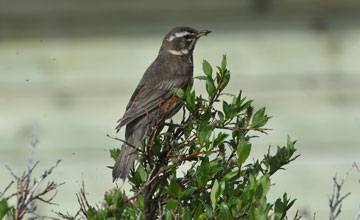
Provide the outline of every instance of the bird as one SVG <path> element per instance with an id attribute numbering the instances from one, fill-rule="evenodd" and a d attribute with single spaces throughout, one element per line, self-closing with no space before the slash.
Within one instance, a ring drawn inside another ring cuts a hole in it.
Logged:
<path id="1" fill-rule="evenodd" d="M 132 95 L 127 105 L 126 110 L 122 118 L 117 121 L 116 133 L 125 125 L 125 142 L 119 154 L 112 171 L 113 183 L 119 178 L 125 181 L 135 160 L 137 151 L 140 147 L 147 134 L 148 126 L 154 126 L 157 120 L 165 121 L 166 119 L 170 118 L 180 110 L 182 105 L 173 92 L 173 87 L 185 89 L 189 86 L 192 87 L 193 83 L 193 53 L 196 42 L 200 37 L 208 35 L 212 31 L 206 30 L 199 31 L 193 28 L 185 26 L 180 26 L 174 28 L 169 32 L 164 37 L 158 54 L 156 58 L 146 70 Z"/>

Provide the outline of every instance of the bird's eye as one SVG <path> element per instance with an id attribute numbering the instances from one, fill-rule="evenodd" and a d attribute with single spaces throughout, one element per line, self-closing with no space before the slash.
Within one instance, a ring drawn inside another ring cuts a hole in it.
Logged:
<path id="1" fill-rule="evenodd" d="M 191 37 L 191 35 L 185 35 L 184 38 L 186 39 L 190 39 Z"/>

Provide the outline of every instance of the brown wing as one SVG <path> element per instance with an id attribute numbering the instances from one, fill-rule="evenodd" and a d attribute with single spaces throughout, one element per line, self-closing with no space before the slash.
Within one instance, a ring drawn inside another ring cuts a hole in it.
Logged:
<path id="1" fill-rule="evenodd" d="M 153 86 L 139 85 L 132 96 L 128 105 L 125 113 L 123 117 L 119 121 L 118 119 L 119 124 L 116 129 L 119 130 L 122 126 L 126 125 L 137 118 L 146 115 L 146 111 L 150 112 L 155 109 L 158 108 L 159 102 L 164 103 L 173 95 L 172 88 L 175 87 L 184 88 L 189 83 L 189 79 L 184 79 L 188 77 L 180 77 L 176 79 L 166 79 L 161 81 Z"/>

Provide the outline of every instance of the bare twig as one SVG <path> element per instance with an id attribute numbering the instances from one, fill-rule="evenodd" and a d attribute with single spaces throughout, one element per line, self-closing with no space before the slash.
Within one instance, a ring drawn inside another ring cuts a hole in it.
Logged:
<path id="1" fill-rule="evenodd" d="M 38 134 L 38 127 L 37 123 L 35 123 L 33 124 L 32 135 L 30 145 L 30 154 L 28 160 L 28 169 L 30 169 L 33 165 L 34 157 L 34 153 L 38 143 L 39 143 Z"/>
<path id="2" fill-rule="evenodd" d="M 293 157 L 294 158 L 289 159 L 287 164 L 290 164 L 288 163 L 295 161 L 299 156 L 300 158 L 301 154 L 299 154 Z"/>
<path id="3" fill-rule="evenodd" d="M 54 182 L 49 182 L 44 189 L 39 192 L 36 191 L 40 186 L 43 181 L 48 177 L 57 166 L 61 162 L 58 160 L 55 164 L 43 173 L 38 180 L 34 179 L 33 183 L 31 185 L 31 176 L 34 169 L 38 164 L 39 162 L 38 160 L 36 163 L 20 176 L 18 176 L 12 171 L 10 167 L 6 166 L 10 173 L 16 181 L 17 187 L 17 191 L 6 197 L 6 200 L 16 196 L 17 200 L 15 210 L 13 214 L 13 219 L 18 220 L 22 219 L 26 214 L 30 214 L 32 216 L 28 219 L 35 219 L 39 218 L 43 219 L 47 218 L 49 219 L 50 217 L 39 216 L 39 215 L 35 213 L 36 207 L 37 208 L 34 202 L 37 200 L 51 205 L 57 205 L 52 202 L 56 194 L 56 190 L 54 195 L 48 199 L 44 199 L 43 196 L 47 195 L 50 192 L 55 190 L 64 183 L 58 184 Z M 7 189 L 11 186 L 14 181 L 12 181 L 5 190 L 2 196 L 4 195 Z"/>
<path id="4" fill-rule="evenodd" d="M 299 213 L 299 211 L 297 211 L 293 220 L 300 220 L 301 218 L 302 217 L 298 215 Z"/>
<path id="5" fill-rule="evenodd" d="M 38 138 L 38 126 L 36 122 L 33 125 L 32 131 L 32 135 L 30 145 L 30 154 L 28 160 L 28 170 L 30 170 L 33 166 L 34 160 L 34 156 L 35 150 L 39 141 Z M 36 208 L 35 205 L 34 200 L 30 202 L 29 203 L 29 208 L 33 210 L 37 209 Z M 36 214 L 34 213 L 32 213 L 32 217 L 36 217 Z M 30 179 L 31 178 L 27 179 L 30 180 Z M 29 184 L 29 182 L 26 183 Z"/>
<path id="6" fill-rule="evenodd" d="M 33 187 L 30 189 L 29 193 L 26 197 L 25 202 L 25 204 L 30 202 L 30 200 L 34 199 L 34 195 L 36 190 L 46 177 L 51 174 L 54 168 L 57 167 L 61 160 L 57 160 L 55 164 L 49 169 L 44 171 L 44 172 L 41 176 L 37 182 L 35 179 Z M 35 195 L 36 199 L 40 198 L 40 196 L 44 195 L 49 192 L 64 184 L 64 183 L 57 184 L 53 182 L 50 182 L 44 190 L 38 194 Z M 47 203 L 49 203 L 48 201 Z"/>
<path id="7" fill-rule="evenodd" d="M 68 213 L 64 214 L 59 212 L 55 212 L 55 214 L 56 214 L 60 217 L 67 220 L 75 220 L 75 216 L 72 216 Z"/>
<path id="8" fill-rule="evenodd" d="M 199 152 L 194 152 L 189 155 L 186 156 L 182 158 L 180 158 L 178 162 L 180 162 L 180 163 L 186 160 L 187 160 L 192 157 L 199 155 L 208 153 L 210 151 L 202 151 L 204 152 L 201 151 Z"/>
<path id="9" fill-rule="evenodd" d="M 14 182 L 15 181 L 11 181 L 5 189 L 4 189 L 2 193 L 0 193 L 0 199 L 4 196 L 6 192 L 11 186 Z"/>
<path id="10" fill-rule="evenodd" d="M 91 210 L 89 211 L 93 212 L 93 208 L 90 206 L 86 197 L 86 194 L 84 180 L 82 182 L 82 187 L 80 189 L 80 193 L 77 193 L 76 195 L 78 202 L 80 206 L 78 213 L 81 213 L 85 216 L 83 217 L 87 217 L 87 210 Z"/>
<path id="11" fill-rule="evenodd" d="M 360 218 L 360 209 L 359 209 L 357 214 L 355 218 L 353 219 L 355 220 L 359 220 Z"/>
<path id="12" fill-rule="evenodd" d="M 14 179 L 18 180 L 18 178 L 13 172 L 10 167 L 9 168 L 6 164 L 5 166 L 13 177 Z"/>
<path id="13" fill-rule="evenodd" d="M 341 194 L 341 191 L 344 184 L 351 171 L 355 168 L 358 172 L 360 176 L 360 170 L 356 163 L 354 162 L 352 166 L 348 169 L 343 178 L 342 178 L 340 183 L 338 183 L 337 178 L 337 176 L 333 177 L 334 184 L 333 187 L 333 192 L 330 198 L 330 195 L 329 198 L 329 203 L 330 209 L 329 220 L 334 220 L 339 216 L 341 212 L 342 204 L 343 200 L 351 194 L 351 192 L 346 193 L 343 197 Z M 354 219 L 358 219 L 359 214 Z"/>
<path id="14" fill-rule="evenodd" d="M 139 152 L 143 153 L 144 152 L 140 149 L 129 143 L 122 139 L 115 137 L 113 137 L 108 134 L 107 133 L 107 137 L 111 138 L 111 139 L 119 141 L 127 145 L 127 146 L 131 146 L 129 147 L 133 148 Z"/>

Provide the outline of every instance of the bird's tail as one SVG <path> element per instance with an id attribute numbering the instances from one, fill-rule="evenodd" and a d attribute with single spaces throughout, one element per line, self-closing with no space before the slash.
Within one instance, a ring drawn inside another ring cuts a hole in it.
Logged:
<path id="1" fill-rule="evenodd" d="M 124 182 L 127 177 L 130 171 L 131 167 L 135 160 L 136 156 L 136 149 L 133 148 L 127 145 L 124 145 L 117 159 L 112 172 L 113 180 L 114 182 L 117 178 L 121 178 Z"/>
<path id="2" fill-rule="evenodd" d="M 124 182 L 125 181 L 136 158 L 137 148 L 138 150 L 141 146 L 141 142 L 143 141 L 146 129 L 146 127 L 145 127 L 133 129 L 130 130 L 127 126 L 126 134 L 127 132 L 126 138 L 126 142 L 129 144 L 124 144 L 118 157 L 116 161 L 112 172 L 113 180 L 114 182 L 117 178 L 121 178 Z"/>

